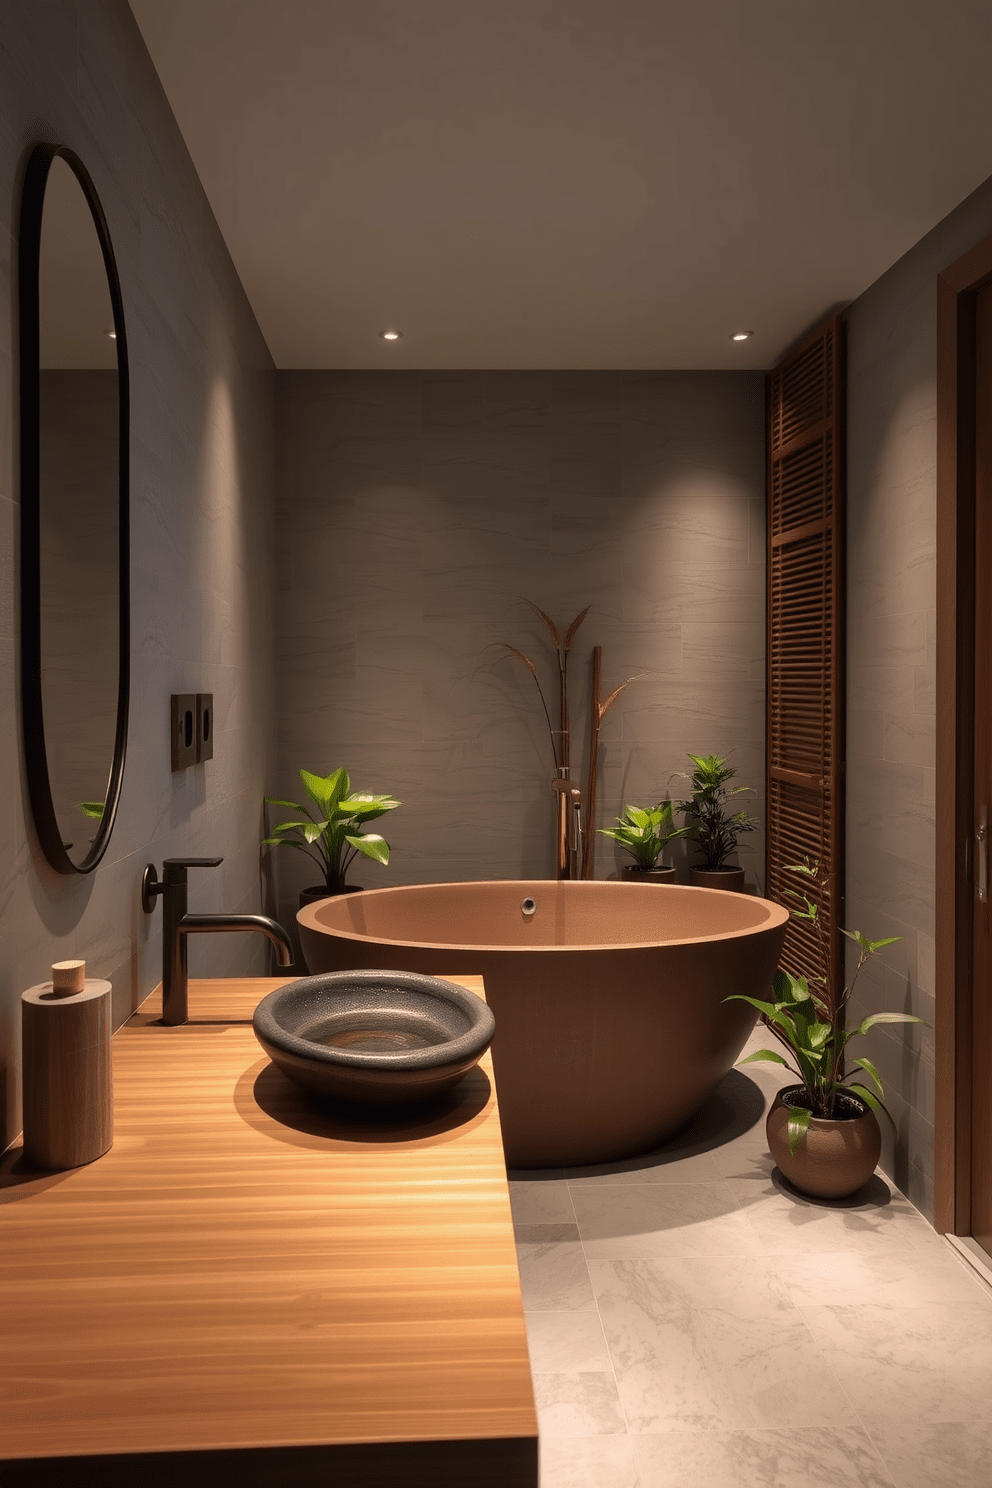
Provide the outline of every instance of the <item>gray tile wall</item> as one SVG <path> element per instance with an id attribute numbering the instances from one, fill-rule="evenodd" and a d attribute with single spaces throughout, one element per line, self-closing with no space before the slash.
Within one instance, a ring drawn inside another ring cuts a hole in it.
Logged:
<path id="1" fill-rule="evenodd" d="M 172 854 L 223 855 L 223 868 L 195 878 L 190 905 L 202 909 L 251 910 L 259 907 L 258 845 L 261 797 L 272 769 L 272 366 L 125 0 L 6 0 L 0 11 L 0 569 L 0 1105 L 0 1148 L 19 1131 L 18 1063 L 21 990 L 45 978 L 52 960 L 85 955 L 91 974 L 112 979 L 119 1022 L 160 979 L 160 913 L 150 922 L 139 909 L 138 888 L 143 863 Z M 30 822 L 24 777 L 18 696 L 18 507 L 16 263 L 20 192 L 26 155 L 40 139 L 71 145 L 92 173 L 108 219 L 123 287 L 132 377 L 132 681 L 130 738 L 120 813 L 105 862 L 88 878 L 60 879 L 40 857 Z M 214 692 L 217 727 L 214 761 L 178 776 L 169 773 L 169 694 L 190 689 Z M 190 948 L 194 972 L 264 971 L 267 955 L 259 938 L 201 937 Z"/>
<path id="2" fill-rule="evenodd" d="M 992 180 L 964 202 L 867 291 L 848 311 L 849 562 L 848 643 L 849 697 L 847 851 L 847 924 L 874 938 L 898 934 L 903 940 L 864 970 L 856 1001 L 860 1012 L 884 1010 L 915 1013 L 929 1024 L 874 1029 L 865 1051 L 878 1065 L 898 1132 L 884 1131 L 883 1166 L 924 1213 L 933 1214 L 934 1021 L 934 833 L 936 414 L 936 283 L 939 272 L 992 231 Z"/>
<path id="3" fill-rule="evenodd" d="M 557 695 L 549 639 L 525 601 L 532 600 L 564 627 L 589 604 L 570 656 L 573 758 L 586 761 L 591 651 L 602 644 L 604 693 L 638 674 L 603 724 L 598 825 L 609 825 L 626 802 L 646 803 L 685 789 L 686 751 L 731 753 L 741 782 L 757 787 L 753 810 L 761 818 L 764 757 L 764 413 L 762 376 L 754 373 L 277 373 L 279 499 L 278 655 L 279 733 L 277 794 L 299 800 L 299 766 L 324 774 L 344 763 L 358 788 L 392 792 L 405 803 L 382 824 L 394 851 L 389 866 L 357 864 L 352 876 L 365 886 L 553 874 L 551 749 L 534 681 L 518 662 L 501 658 L 499 642 L 510 642 L 536 661 L 553 711 Z M 272 854 L 273 899 L 288 922 L 298 888 L 317 877 L 301 856 Z M 755 832 L 740 860 L 759 881 L 764 840 Z M 614 844 L 599 837 L 596 876 L 617 872 Z"/>

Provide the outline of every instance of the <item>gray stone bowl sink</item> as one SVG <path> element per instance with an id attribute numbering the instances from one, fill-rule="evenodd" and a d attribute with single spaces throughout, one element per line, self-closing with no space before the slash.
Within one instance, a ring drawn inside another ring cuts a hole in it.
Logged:
<path id="1" fill-rule="evenodd" d="M 413 972 L 365 969 L 327 973 L 296 980 L 273 991 L 258 1004 L 253 1017 L 254 1034 L 275 1065 L 289 1078 L 314 1095 L 380 1108 L 420 1104 L 442 1094 L 472 1070 L 491 1042 L 495 1026 L 493 1014 L 483 999 L 452 983 Z"/>

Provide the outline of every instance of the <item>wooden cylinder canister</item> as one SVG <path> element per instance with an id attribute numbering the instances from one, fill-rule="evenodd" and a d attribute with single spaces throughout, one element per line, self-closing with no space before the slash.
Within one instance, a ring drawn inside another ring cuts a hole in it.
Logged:
<path id="1" fill-rule="evenodd" d="M 111 1048 L 111 983 L 85 977 L 85 962 L 75 961 L 53 965 L 53 979 L 22 992 L 23 1116 L 25 1158 L 34 1166 L 53 1170 L 77 1167 L 93 1161 L 110 1149 L 113 1139 L 113 1102 Z"/>

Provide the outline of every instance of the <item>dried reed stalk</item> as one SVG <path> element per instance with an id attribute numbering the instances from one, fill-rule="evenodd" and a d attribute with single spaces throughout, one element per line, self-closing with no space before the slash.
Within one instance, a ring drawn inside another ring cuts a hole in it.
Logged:
<path id="1" fill-rule="evenodd" d="M 591 879 L 593 870 L 594 826 L 597 797 L 599 738 L 603 719 L 626 687 L 632 682 L 639 680 L 640 674 L 628 678 L 615 689 L 605 701 L 601 700 L 601 646 L 593 649 L 593 671 L 590 719 L 590 744 L 586 796 L 586 827 L 581 874 L 583 879 Z"/>

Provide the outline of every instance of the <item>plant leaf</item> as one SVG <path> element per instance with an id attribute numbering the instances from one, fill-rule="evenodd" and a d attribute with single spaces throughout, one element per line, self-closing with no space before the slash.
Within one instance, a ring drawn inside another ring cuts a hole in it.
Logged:
<path id="1" fill-rule="evenodd" d="M 297 802 L 267 796 L 262 799 L 267 803 L 297 810 L 305 813 L 308 809 L 306 805 Z"/>
<path id="2" fill-rule="evenodd" d="M 876 1114 L 883 1113 L 895 1128 L 894 1120 L 884 1104 L 879 1100 L 863 1085 L 856 1084 L 843 1087 L 856 1095 Z"/>
<path id="3" fill-rule="evenodd" d="M 536 679 L 537 675 L 535 663 L 523 653 L 508 643 L 501 642 L 506 652 L 520 661 L 530 672 Z"/>
<path id="4" fill-rule="evenodd" d="M 762 1061 L 771 1061 L 782 1065 L 789 1069 L 792 1068 L 784 1057 L 775 1051 L 768 1049 L 761 1049 L 737 1061 L 737 1067 L 751 1062 Z"/>
<path id="5" fill-rule="evenodd" d="M 916 1016 L 896 1013 L 889 1013 L 883 1012 L 866 1017 L 857 1028 L 851 1031 L 851 1035 L 865 1035 L 874 1025 L 881 1024 L 914 1023 L 924 1024 L 925 1020 Z"/>
<path id="6" fill-rule="evenodd" d="M 601 722 L 622 692 L 632 683 L 641 680 L 645 673 L 633 675 L 620 684 L 605 701 L 599 703 L 599 718 Z"/>
<path id="7" fill-rule="evenodd" d="M 532 601 L 526 601 L 543 622 L 555 646 L 558 650 L 562 650 L 562 638 L 559 629 L 552 619 Z"/>
<path id="8" fill-rule="evenodd" d="M 379 834 L 356 835 L 346 834 L 346 841 L 353 847 L 367 857 L 386 865 L 389 857 L 389 845 Z"/>
<path id="9" fill-rule="evenodd" d="M 573 638 L 589 610 L 590 606 L 586 606 L 573 620 L 566 631 L 562 645 L 562 650 L 567 653 L 570 649 Z"/>
<path id="10" fill-rule="evenodd" d="M 871 1061 L 863 1057 L 852 1060 L 853 1064 L 865 1071 L 871 1078 L 878 1090 L 879 1097 L 884 1099 L 884 1089 L 876 1068 Z"/>
<path id="11" fill-rule="evenodd" d="M 788 1112 L 788 1134 L 790 1154 L 794 1156 L 798 1153 L 803 1138 L 807 1133 L 811 1116 L 811 1112 L 804 1107 L 794 1107 L 790 1106 L 786 1108 Z"/>

